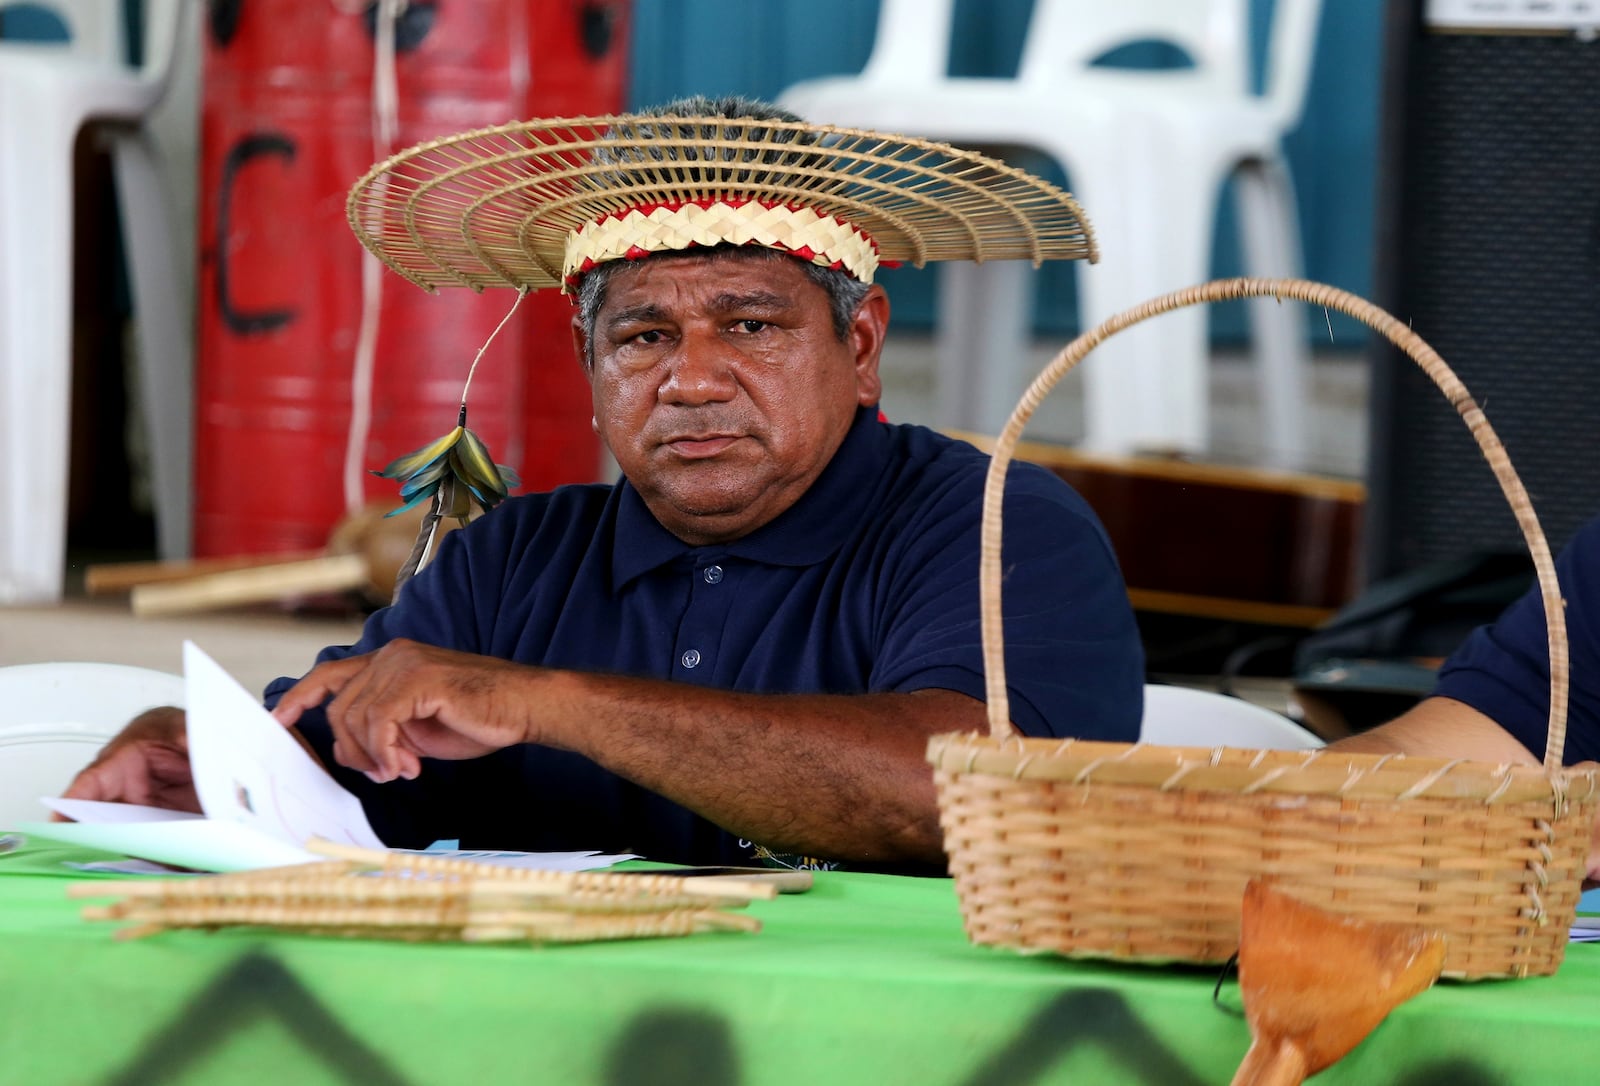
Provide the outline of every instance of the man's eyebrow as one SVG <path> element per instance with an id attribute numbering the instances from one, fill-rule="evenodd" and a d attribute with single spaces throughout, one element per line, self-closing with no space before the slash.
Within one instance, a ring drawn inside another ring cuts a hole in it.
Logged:
<path id="1" fill-rule="evenodd" d="M 607 315 L 603 323 L 608 327 L 629 323 L 657 323 L 666 321 L 668 316 L 664 308 L 654 302 L 646 302 L 635 305 L 627 306 Z"/>
<path id="2" fill-rule="evenodd" d="M 710 309 L 717 313 L 753 310 L 758 311 L 768 311 L 787 308 L 793 304 L 791 298 L 774 292 L 757 290 L 746 292 L 727 292 L 719 294 L 711 300 Z"/>
<path id="3" fill-rule="evenodd" d="M 768 312 L 785 309 L 794 304 L 791 298 L 773 291 L 757 290 L 742 292 L 724 292 L 713 297 L 708 306 L 711 312 L 721 314 L 736 312 Z M 602 323 L 607 328 L 636 323 L 665 323 L 671 321 L 671 315 L 666 308 L 655 302 L 642 302 L 635 305 L 625 306 L 605 316 Z"/>

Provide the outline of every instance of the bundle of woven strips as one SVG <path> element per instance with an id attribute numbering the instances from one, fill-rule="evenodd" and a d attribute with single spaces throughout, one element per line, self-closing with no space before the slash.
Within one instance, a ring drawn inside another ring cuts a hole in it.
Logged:
<path id="1" fill-rule="evenodd" d="M 729 911 L 775 894 L 773 887 L 741 879 L 593 872 L 549 872 L 407 853 L 389 853 L 311 842 L 314 851 L 344 854 L 328 861 L 194 878 L 78 883 L 68 889 L 71 897 L 117 897 L 119 901 L 84 908 L 85 919 L 126 922 L 117 937 L 136 938 L 175 928 L 213 929 L 243 926 L 329 936 L 428 941 L 566 943 L 684 935 L 714 931 L 758 931 L 756 918 Z"/>

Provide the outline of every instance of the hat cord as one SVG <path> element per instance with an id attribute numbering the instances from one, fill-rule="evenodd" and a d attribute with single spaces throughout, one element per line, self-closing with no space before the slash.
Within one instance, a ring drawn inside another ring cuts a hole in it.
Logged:
<path id="1" fill-rule="evenodd" d="M 465 416 L 468 393 L 479 362 L 498 334 L 511 319 L 518 307 L 529 292 L 529 288 L 525 286 L 518 289 L 517 296 L 510 308 L 479 349 L 471 364 L 460 398 L 461 425 L 465 425 Z"/>

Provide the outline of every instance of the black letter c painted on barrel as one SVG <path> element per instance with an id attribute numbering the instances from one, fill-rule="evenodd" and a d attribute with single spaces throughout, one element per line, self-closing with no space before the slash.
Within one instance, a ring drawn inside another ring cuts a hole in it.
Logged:
<path id="1" fill-rule="evenodd" d="M 249 311 L 240 310 L 233 305 L 229 290 L 228 242 L 232 191 L 237 174 L 251 159 L 266 155 L 277 155 L 292 161 L 295 155 L 295 144 L 287 136 L 277 133 L 252 133 L 244 136 L 229 149 L 223 164 L 216 218 L 216 291 L 218 307 L 223 322 L 228 329 L 240 335 L 264 334 L 285 326 L 295 318 L 296 310 L 291 308 Z"/>

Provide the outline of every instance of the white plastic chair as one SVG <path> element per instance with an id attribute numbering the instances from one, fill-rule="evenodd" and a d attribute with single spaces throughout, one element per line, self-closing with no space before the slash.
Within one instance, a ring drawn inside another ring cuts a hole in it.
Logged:
<path id="1" fill-rule="evenodd" d="M 70 43 L 0 40 L 0 366 L 0 604 L 59 599 L 63 581 L 72 357 L 73 147 L 81 129 L 95 124 L 110 144 L 135 306 L 141 393 L 150 441 L 160 550 L 164 557 L 186 556 L 189 539 L 192 342 L 188 300 L 180 296 L 169 201 L 149 134 L 142 125 L 165 91 L 183 0 L 146 0 L 145 64 L 137 70 L 127 66 L 120 5 L 106 0 L 45 0 L 70 28 Z"/>
<path id="2" fill-rule="evenodd" d="M 65 662 L 0 667 L 0 829 L 49 816 L 38 798 L 59 795 L 104 744 L 137 714 L 160 705 L 184 705 L 184 681 L 181 676 L 147 668 L 93 662 Z"/>
<path id="3" fill-rule="evenodd" d="M 1144 687 L 1144 709 L 1139 742 L 1160 745 L 1210 747 L 1218 746 L 1278 750 L 1309 750 L 1323 747 L 1325 741 L 1280 714 L 1242 699 L 1209 691 L 1179 686 L 1150 684 Z"/>
<path id="4" fill-rule="evenodd" d="M 1017 79 L 949 77 L 946 73 L 954 0 L 883 0 L 871 58 L 859 76 L 818 79 L 791 86 L 779 100 L 813 121 L 901 132 L 965 145 L 1024 146 L 1046 152 L 1062 165 L 1100 240 L 1101 262 L 1078 271 L 1080 318 L 1085 329 L 1134 303 L 1208 278 L 1216 201 L 1225 178 L 1234 175 L 1247 274 L 1298 275 L 1302 266 L 1296 205 L 1280 142 L 1301 116 L 1322 0 L 1276 0 L 1264 95 L 1251 94 L 1248 0 L 1035 0 Z M 1200 451 L 1208 436 L 1206 311 L 1191 307 L 1140 325 L 1097 347 L 1084 363 L 1088 448 L 1122 454 L 1152 448 Z M 1005 261 L 978 268 L 953 264 L 941 269 L 938 326 L 940 425 L 997 433 L 1023 387 L 1032 282 L 1021 262 Z M 1304 312 L 1267 300 L 1251 303 L 1251 319 L 1264 422 L 1263 463 L 1300 468 L 1305 458 L 1308 347 Z M 1180 46 L 1195 62 L 1189 69 L 1135 70 L 1097 66 L 1092 62 L 1120 45 L 1153 40 Z"/>

